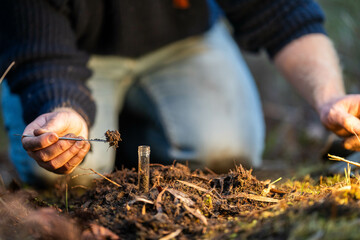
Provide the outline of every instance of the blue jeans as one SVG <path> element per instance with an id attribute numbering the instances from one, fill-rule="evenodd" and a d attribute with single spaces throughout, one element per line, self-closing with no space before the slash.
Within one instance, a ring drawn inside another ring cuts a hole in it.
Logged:
<path id="1" fill-rule="evenodd" d="M 135 166 L 137 161 L 137 146 L 145 144 L 151 146 L 151 161 L 170 165 L 175 160 L 188 163 L 193 168 L 206 166 L 219 171 L 224 171 L 234 166 L 234 162 L 254 167 L 260 166 L 264 142 L 265 129 L 259 96 L 255 84 L 236 44 L 221 21 L 205 34 L 174 43 L 138 59 L 130 59 L 111 57 L 94 57 L 89 64 L 94 70 L 94 76 L 89 81 L 89 85 L 92 89 L 99 109 L 90 137 L 100 137 L 108 129 L 120 129 L 123 139 L 118 150 L 116 165 Z M 20 138 L 13 136 L 13 133 L 22 133 L 25 126 L 21 117 L 21 107 L 18 97 L 10 93 L 6 84 L 3 85 L 3 114 L 10 141 L 10 156 L 22 179 L 28 183 L 32 177 L 42 177 L 43 171 L 38 171 L 34 160 L 30 159 L 22 148 Z M 107 146 L 94 144 L 94 149 L 85 160 L 85 164 L 102 172 L 113 169 L 115 156 Z M 115 74 L 109 74 L 112 70 Z"/>

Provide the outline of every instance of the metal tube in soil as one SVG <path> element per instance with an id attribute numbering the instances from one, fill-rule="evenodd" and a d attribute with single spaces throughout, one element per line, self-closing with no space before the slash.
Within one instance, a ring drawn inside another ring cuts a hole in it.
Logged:
<path id="1" fill-rule="evenodd" d="M 140 192 L 147 193 L 149 190 L 149 184 L 150 172 L 149 168 L 150 160 L 150 147 L 148 146 L 138 146 L 138 187 Z"/>

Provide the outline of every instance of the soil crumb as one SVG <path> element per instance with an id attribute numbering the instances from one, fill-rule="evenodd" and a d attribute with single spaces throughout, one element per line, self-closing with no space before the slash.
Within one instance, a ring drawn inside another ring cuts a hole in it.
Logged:
<path id="1" fill-rule="evenodd" d="M 109 147 L 113 147 L 114 149 L 118 148 L 119 141 L 122 141 L 121 136 L 121 135 L 118 130 L 110 131 L 112 130 L 107 130 L 105 134 L 106 140 L 108 143 L 109 141 Z"/>

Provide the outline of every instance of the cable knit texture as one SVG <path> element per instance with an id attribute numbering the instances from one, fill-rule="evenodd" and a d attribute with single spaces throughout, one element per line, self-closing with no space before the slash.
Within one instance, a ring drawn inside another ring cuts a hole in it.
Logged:
<path id="1" fill-rule="evenodd" d="M 175 41 L 206 32 L 223 13 L 232 25 L 235 38 L 241 48 L 254 52 L 264 49 L 271 58 L 287 44 L 293 40 L 309 33 L 325 33 L 322 24 L 325 17 L 317 4 L 310 0 L 217 0 L 190 0 L 189 8 L 177 9 L 170 0 L 147 0 L 141 1 L 124 0 L 3 0 L 0 9 L 0 69 L 2 73 L 11 61 L 16 61 L 15 67 L 7 77 L 12 92 L 20 94 L 23 107 L 24 122 L 29 123 L 39 115 L 53 110 L 58 107 L 72 107 L 81 114 L 91 127 L 95 117 L 95 104 L 85 83 L 92 73 L 86 66 L 89 54 L 117 55 L 136 58 Z"/>

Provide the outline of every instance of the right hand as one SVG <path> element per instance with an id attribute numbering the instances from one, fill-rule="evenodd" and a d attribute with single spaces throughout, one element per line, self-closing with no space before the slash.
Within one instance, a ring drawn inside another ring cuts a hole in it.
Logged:
<path id="1" fill-rule="evenodd" d="M 29 156 L 36 160 L 39 165 L 49 171 L 60 174 L 69 174 L 80 164 L 90 149 L 90 143 L 86 141 L 58 140 L 58 137 L 64 136 L 67 137 L 73 137 L 88 138 L 88 127 L 84 118 L 74 110 L 70 108 L 60 108 L 50 113 L 43 114 L 38 117 L 25 128 L 23 134 L 34 135 L 34 137 L 22 137 L 22 143 L 24 148 L 27 152 Z"/>

